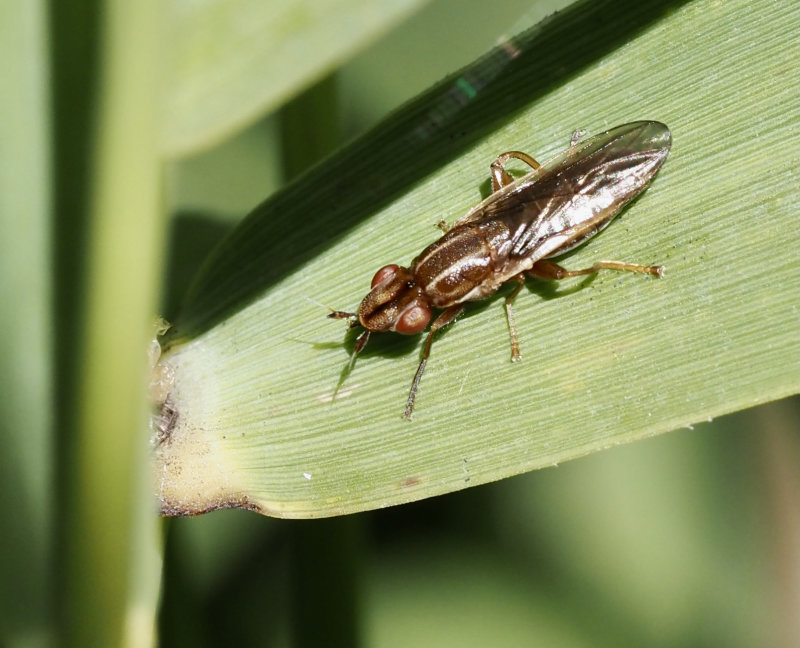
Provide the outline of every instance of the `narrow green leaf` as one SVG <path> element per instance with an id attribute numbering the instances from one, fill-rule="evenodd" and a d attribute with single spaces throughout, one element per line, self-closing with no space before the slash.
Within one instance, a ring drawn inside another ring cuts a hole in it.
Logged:
<path id="1" fill-rule="evenodd" d="M 165 6 L 165 20 L 169 46 L 163 72 L 164 99 L 162 121 L 162 148 L 169 155 L 181 154 L 208 145 L 257 118 L 331 71 L 348 57 L 417 8 L 424 0 L 294 0 L 290 2 L 265 2 L 261 0 L 213 0 L 200 3 L 183 0 L 171 0 Z"/>
<path id="2" fill-rule="evenodd" d="M 49 595 L 52 589 L 47 570 L 52 555 L 53 503 L 51 467 L 52 447 L 51 427 L 53 420 L 51 373 L 53 366 L 51 337 L 52 299 L 49 216 L 51 207 L 47 102 L 47 25 L 45 3 L 41 0 L 14 0 L 0 3 L 0 88 L 0 304 L 0 490 L 5 495 L 0 512 L 0 526 L 3 530 L 3 551 L 0 557 L 0 582 L 5 583 L 0 598 L 0 640 L 6 645 L 20 645 L 35 638 L 43 642 L 50 619 Z"/>
<path id="3" fill-rule="evenodd" d="M 783 3 L 766 4 L 756 14 L 746 1 L 643 4 L 630 1 L 577 4 L 509 42 L 436 87 L 254 211 L 209 260 L 188 297 L 165 360 L 175 372 L 157 458 L 157 488 L 166 514 L 194 513 L 224 506 L 245 506 L 270 515 L 300 517 L 334 515 L 412 501 L 521 473 L 797 392 L 799 264 L 797 135 L 800 109 L 794 77 L 800 9 Z M 366 292 L 373 272 L 388 262 L 406 263 L 437 236 L 436 221 L 453 221 L 481 198 L 491 160 L 500 152 L 519 148 L 543 160 L 566 147 L 574 128 L 595 132 L 636 119 L 657 119 L 671 126 L 673 152 L 650 189 L 605 232 L 565 260 L 566 267 L 584 267 L 601 258 L 666 265 L 664 280 L 609 273 L 559 286 L 529 283 L 516 302 L 523 362 L 510 364 L 506 322 L 500 297 L 470 306 L 465 316 L 436 339 L 412 423 L 400 414 L 419 358 L 419 339 L 377 334 L 348 376 L 345 370 L 355 335 L 326 317 L 325 305 L 352 311 Z"/>
<path id="4" fill-rule="evenodd" d="M 153 646 L 160 566 L 158 529 L 147 493 L 147 453 L 140 430 L 147 420 L 146 390 L 147 362 L 144 350 L 152 333 L 152 318 L 160 269 L 162 224 L 157 122 L 158 3 L 99 0 L 95 3 L 61 3 L 53 12 L 53 47 L 55 124 L 57 233 L 64 236 L 54 242 L 57 251 L 59 303 L 59 390 L 58 416 L 60 479 L 58 492 L 60 532 L 58 550 L 59 646 Z M 85 112 L 60 111 L 89 97 Z M 64 330 L 74 332 L 73 338 L 64 337 Z"/>

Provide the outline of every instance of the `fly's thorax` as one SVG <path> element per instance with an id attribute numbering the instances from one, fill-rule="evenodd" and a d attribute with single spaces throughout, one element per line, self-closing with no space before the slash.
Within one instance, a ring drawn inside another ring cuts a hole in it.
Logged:
<path id="1" fill-rule="evenodd" d="M 382 267 L 373 277 L 371 290 L 362 301 L 358 311 L 359 322 L 366 330 L 379 332 L 393 331 L 405 334 L 415 334 L 425 329 L 431 318 L 432 314 L 429 301 L 416 281 L 412 273 L 406 268 L 394 264 Z"/>
<path id="2" fill-rule="evenodd" d="M 445 308 L 469 300 L 477 287 L 492 280 L 498 264 L 498 258 L 503 255 L 503 246 L 508 237 L 502 223 L 471 224 L 455 227 L 421 253 L 412 263 L 411 271 L 432 305 L 438 308 Z"/>

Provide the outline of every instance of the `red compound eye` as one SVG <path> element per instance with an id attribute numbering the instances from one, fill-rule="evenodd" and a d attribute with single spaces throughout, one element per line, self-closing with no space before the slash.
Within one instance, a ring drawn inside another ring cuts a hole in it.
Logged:
<path id="1" fill-rule="evenodd" d="M 395 264 L 390 264 L 379 269 L 374 276 L 371 283 L 371 288 L 373 288 L 377 285 L 381 283 L 394 276 L 397 272 L 399 266 Z"/>
<path id="2" fill-rule="evenodd" d="M 420 304 L 415 304 L 403 312 L 395 325 L 394 330 L 399 333 L 404 334 L 416 334 L 422 331 L 427 327 L 432 315 L 431 311 L 427 306 Z"/>

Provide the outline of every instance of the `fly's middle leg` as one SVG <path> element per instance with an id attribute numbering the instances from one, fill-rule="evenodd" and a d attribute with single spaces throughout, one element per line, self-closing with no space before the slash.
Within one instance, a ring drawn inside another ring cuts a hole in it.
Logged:
<path id="1" fill-rule="evenodd" d="M 516 328 L 515 319 L 513 309 L 513 302 L 523 286 L 525 281 L 525 276 L 523 272 L 512 278 L 517 284 L 510 294 L 506 297 L 505 302 L 511 345 L 511 361 L 516 362 L 521 359 Z"/>
<path id="2" fill-rule="evenodd" d="M 511 345 L 511 359 L 514 363 L 521 359 L 514 313 L 513 308 L 513 303 L 524 284 L 526 274 L 535 278 L 559 280 L 582 275 L 594 274 L 603 269 L 607 269 L 653 275 L 659 277 L 663 277 L 664 271 L 664 266 L 649 266 L 613 261 L 600 261 L 587 268 L 575 270 L 568 270 L 551 261 L 542 260 L 535 262 L 532 268 L 525 273 L 520 273 L 510 279 L 518 283 L 506 298 L 505 302 Z"/>
<path id="3" fill-rule="evenodd" d="M 510 151 L 502 154 L 490 165 L 492 180 L 492 192 L 495 192 L 507 185 L 513 183 L 514 179 L 504 168 L 505 163 L 514 158 L 521 160 L 535 170 L 539 169 L 541 165 L 531 156 L 525 153 L 518 151 Z"/>
<path id="4" fill-rule="evenodd" d="M 601 261 L 594 263 L 591 267 L 577 270 L 568 270 L 551 261 L 541 260 L 536 262 L 528 272 L 531 276 L 543 279 L 553 279 L 558 280 L 583 275 L 594 274 L 603 269 L 632 272 L 663 277 L 664 273 L 664 266 L 657 265 L 649 266 L 613 261 Z"/>

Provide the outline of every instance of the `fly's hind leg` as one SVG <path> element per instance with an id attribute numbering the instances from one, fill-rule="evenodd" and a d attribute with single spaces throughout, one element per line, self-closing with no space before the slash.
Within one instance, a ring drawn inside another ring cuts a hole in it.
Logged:
<path id="1" fill-rule="evenodd" d="M 533 157 L 525 153 L 518 151 L 508 151 L 498 156 L 490 165 L 492 184 L 492 194 L 504 187 L 514 182 L 514 178 L 505 170 L 504 165 L 512 158 L 519 159 L 535 170 L 539 169 L 541 166 Z M 451 228 L 444 220 L 440 220 L 436 225 L 442 232 L 447 233 Z M 462 221 L 458 220 L 455 225 Z"/>
<path id="2" fill-rule="evenodd" d="M 541 166 L 534 158 L 527 154 L 519 151 L 510 151 L 502 154 L 490 165 L 492 180 L 492 191 L 493 193 L 505 186 L 514 182 L 514 178 L 505 170 L 504 166 L 507 161 L 513 158 L 519 159 L 535 170 L 539 169 Z"/>
<path id="3" fill-rule="evenodd" d="M 557 280 L 596 273 L 602 269 L 632 272 L 664 277 L 664 266 L 649 266 L 613 261 L 601 261 L 594 263 L 591 267 L 577 270 L 568 270 L 551 261 L 541 260 L 536 262 L 528 273 L 531 276 L 544 279 L 553 279 Z"/>
<path id="4" fill-rule="evenodd" d="M 495 192 L 507 185 L 513 183 L 514 179 L 505 169 L 504 166 L 510 159 L 514 158 L 522 161 L 533 169 L 538 170 L 542 165 L 531 156 L 521 151 L 508 151 L 498 156 L 494 162 L 490 165 L 492 180 L 492 192 Z M 573 132 L 570 139 L 570 147 L 574 147 L 586 133 L 586 129 L 580 129 Z"/>

